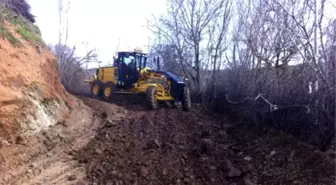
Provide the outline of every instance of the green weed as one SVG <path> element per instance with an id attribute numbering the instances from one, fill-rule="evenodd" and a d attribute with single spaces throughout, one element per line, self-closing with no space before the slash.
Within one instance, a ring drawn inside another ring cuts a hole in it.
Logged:
<path id="1" fill-rule="evenodd" d="M 16 27 L 16 30 L 22 37 L 24 39 L 27 41 L 34 43 L 42 43 L 42 40 L 40 35 L 40 31 L 38 27 L 34 25 L 25 18 L 22 16 L 18 15 L 11 10 L 9 9 L 3 9 L 3 12 L 2 12 L 6 20 Z"/>
<path id="2" fill-rule="evenodd" d="M 18 25 L 17 32 L 20 33 L 23 38 L 24 39 L 31 42 L 35 43 L 42 42 L 41 37 L 37 34 L 29 27 L 26 25 Z"/>
<path id="3" fill-rule="evenodd" d="M 9 31 L 3 26 L 5 25 L 0 25 L 0 35 L 3 39 L 7 39 L 12 45 L 17 46 L 21 44 L 20 40 L 19 40 Z"/>

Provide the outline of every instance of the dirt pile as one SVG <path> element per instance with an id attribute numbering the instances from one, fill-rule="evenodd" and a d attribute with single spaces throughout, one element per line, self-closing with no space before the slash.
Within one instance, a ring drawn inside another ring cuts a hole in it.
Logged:
<path id="1" fill-rule="evenodd" d="M 145 112 L 131 109 L 128 113 L 129 118 L 117 123 L 106 120 L 104 125 L 93 140 L 77 154 L 77 160 L 85 165 L 86 171 L 90 184 L 139 184 L 143 185 L 156 184 L 209 184 L 213 185 L 240 184 L 248 185 L 259 184 L 268 184 L 272 185 L 279 184 L 323 184 L 327 185 L 335 183 L 335 162 L 329 158 L 314 151 L 309 147 L 295 142 L 290 138 L 275 132 L 247 127 L 243 124 L 234 125 L 219 123 L 210 118 L 202 116 L 196 112 L 185 113 L 178 110 L 165 109 L 152 112 Z"/>
<path id="2" fill-rule="evenodd" d="M 42 42 L 37 40 L 37 36 L 32 37 L 27 37 L 26 33 L 34 34 L 25 30 L 24 34 L 20 34 L 23 26 L 28 26 L 27 23 L 23 24 L 15 22 L 15 24 L 6 21 L 0 25 L 0 32 L 2 37 L 0 39 L 0 128 L 0 137 L 7 138 L 14 133 L 23 133 L 38 132 L 39 130 L 55 124 L 63 115 L 72 104 L 73 99 L 65 93 L 63 86 L 60 83 L 56 58 Z"/>

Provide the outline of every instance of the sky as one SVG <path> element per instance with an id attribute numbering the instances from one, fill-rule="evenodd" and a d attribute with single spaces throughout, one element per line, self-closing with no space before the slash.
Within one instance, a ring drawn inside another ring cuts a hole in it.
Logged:
<path id="1" fill-rule="evenodd" d="M 99 56 L 98 60 L 102 61 L 102 65 L 107 64 L 113 61 L 113 57 L 116 50 L 131 50 L 139 47 L 146 51 L 146 47 L 149 43 L 149 38 L 152 34 L 147 27 L 147 21 L 151 19 L 153 15 L 159 16 L 165 9 L 165 0 L 94 0 L 71 0 L 69 15 L 69 35 L 67 44 L 71 46 L 76 45 L 78 55 L 85 54 L 86 50 L 96 48 Z M 32 8 L 32 12 L 36 17 L 36 23 L 41 30 L 43 40 L 48 44 L 54 44 L 58 43 L 59 37 L 59 23 L 58 0 L 27 0 Z"/>
<path id="2" fill-rule="evenodd" d="M 166 11 L 166 0 L 78 0 L 71 0 L 69 16 L 69 36 L 67 44 L 70 46 L 76 45 L 78 55 L 84 55 L 90 49 L 97 48 L 98 60 L 102 61 L 101 66 L 112 63 L 114 54 L 118 50 L 131 50 L 140 47 L 146 52 L 147 47 L 149 44 L 151 33 L 147 27 L 147 21 L 151 19 L 153 15 L 158 16 Z M 41 30 L 43 40 L 48 44 L 54 44 L 58 43 L 59 37 L 59 25 L 58 0 L 27 0 L 32 8 L 32 12 L 36 17 L 36 23 Z M 327 0 L 326 9 L 326 17 L 336 17 L 335 10 L 336 3 L 333 2 L 336 0 Z"/>

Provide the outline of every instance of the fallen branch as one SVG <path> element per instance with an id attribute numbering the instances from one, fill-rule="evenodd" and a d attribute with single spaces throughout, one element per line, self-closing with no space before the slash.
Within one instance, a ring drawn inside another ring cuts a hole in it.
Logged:
<path id="1" fill-rule="evenodd" d="M 242 100 L 238 102 L 236 102 L 229 100 L 227 93 L 225 96 L 226 96 L 226 100 L 231 104 L 239 104 L 244 102 L 248 100 L 254 101 L 253 100 L 253 99 L 249 97 L 247 97 Z"/>
<path id="2" fill-rule="evenodd" d="M 285 107 L 280 106 L 273 104 L 264 97 L 266 95 L 262 94 L 258 94 L 253 100 L 251 97 L 247 97 L 240 101 L 236 102 L 229 99 L 227 93 L 226 96 L 226 100 L 231 104 L 239 104 L 244 102 L 248 100 L 255 101 L 261 98 L 263 101 L 267 103 L 270 107 L 270 112 L 277 111 L 275 110 L 280 110 L 290 108 L 299 107 L 306 108 L 306 114 L 310 113 L 310 109 L 308 105 L 293 105 Z"/>

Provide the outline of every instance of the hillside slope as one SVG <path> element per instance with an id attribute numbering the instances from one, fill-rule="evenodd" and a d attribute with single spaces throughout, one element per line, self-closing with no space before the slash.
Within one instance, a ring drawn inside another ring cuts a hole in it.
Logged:
<path id="1" fill-rule="evenodd" d="M 56 58 L 42 42 L 38 33 L 34 30 L 34 26 L 30 24 L 22 18 L 14 18 L 9 21 L 5 21 L 0 24 L 0 81 L 0 137 L 7 138 L 17 133 L 25 134 L 38 132 L 40 129 L 45 128 L 56 123 L 63 115 L 63 113 L 67 111 L 73 100 L 65 91 L 59 80 L 57 64 Z"/>

